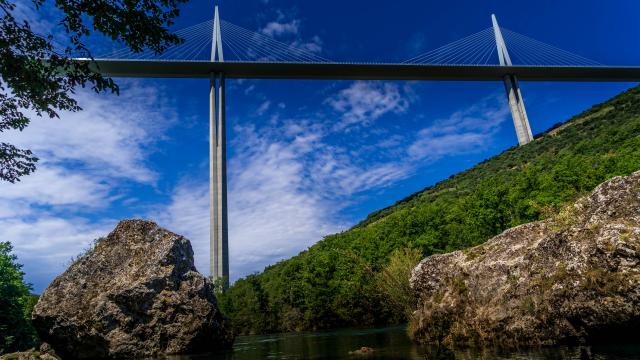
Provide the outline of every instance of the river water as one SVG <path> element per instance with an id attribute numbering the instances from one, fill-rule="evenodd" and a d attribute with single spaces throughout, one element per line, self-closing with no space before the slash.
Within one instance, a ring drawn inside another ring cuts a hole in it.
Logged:
<path id="1" fill-rule="evenodd" d="M 595 359 L 635 360 L 640 359 L 640 345 L 622 345 L 579 347 L 552 347 L 530 350 L 510 351 L 498 350 L 438 352 L 433 348 L 422 347 L 414 345 L 407 336 L 404 327 L 388 327 L 375 329 L 344 329 L 333 331 L 294 333 L 254 336 L 243 336 L 236 339 L 233 350 L 226 353 L 192 356 L 183 356 L 171 358 L 175 360 L 207 360 L 230 359 L 239 360 L 252 359 L 432 359 L 437 360 L 474 359 L 519 360 L 574 359 L 578 360 Z M 369 347 L 375 349 L 367 355 L 348 354 L 362 347 Z"/>

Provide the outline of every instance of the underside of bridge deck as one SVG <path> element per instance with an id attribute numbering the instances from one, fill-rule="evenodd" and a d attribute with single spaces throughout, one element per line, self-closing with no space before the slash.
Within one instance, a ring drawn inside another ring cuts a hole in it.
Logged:
<path id="1" fill-rule="evenodd" d="M 209 78 L 211 73 L 224 73 L 226 78 L 271 79 L 316 79 L 339 80 L 430 80 L 453 81 L 501 81 L 507 75 L 516 75 L 518 79 L 528 81 L 640 81 L 640 67 L 570 66 L 511 66 L 489 65 L 437 65 L 403 64 L 347 63 L 288 63 L 266 62 L 235 62 L 136 60 L 97 59 L 95 62 L 96 70 L 106 75 L 114 77 L 186 78 Z M 80 59 L 77 61 L 89 61 Z"/>

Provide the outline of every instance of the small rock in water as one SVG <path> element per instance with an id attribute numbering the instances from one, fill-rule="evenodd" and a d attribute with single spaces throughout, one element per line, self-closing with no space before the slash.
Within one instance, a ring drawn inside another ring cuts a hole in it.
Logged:
<path id="1" fill-rule="evenodd" d="M 52 282 L 40 298 L 33 312 L 33 321 L 41 339 L 49 343 L 63 359 L 116 358 L 147 357 L 166 354 L 199 353 L 229 348 L 234 341 L 229 325 L 218 309 L 212 283 L 195 270 L 191 245 L 187 239 L 159 227 L 151 221 L 127 220 L 119 223 L 113 232 L 96 244 L 95 248 L 79 258 L 61 275 Z"/>
<path id="2" fill-rule="evenodd" d="M 352 351 L 349 352 L 350 355 L 366 355 L 371 353 L 374 352 L 374 349 L 369 347 L 361 347 L 360 349 Z"/>

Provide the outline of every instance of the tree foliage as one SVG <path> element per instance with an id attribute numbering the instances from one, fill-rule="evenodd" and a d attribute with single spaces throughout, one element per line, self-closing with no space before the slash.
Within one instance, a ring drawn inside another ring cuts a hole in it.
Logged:
<path id="1" fill-rule="evenodd" d="M 167 27 L 173 24 L 173 19 L 179 15 L 178 5 L 189 0 L 51 0 L 54 6 L 62 12 L 63 16 L 59 24 L 65 35 L 62 44 L 50 34 L 36 34 L 28 21 L 20 21 L 15 17 L 16 3 L 12 0 L 0 0 L 0 132 L 12 129 L 21 131 L 31 122 L 24 111 L 30 110 L 39 116 L 58 117 L 60 111 L 77 111 L 82 110 L 72 96 L 76 88 L 90 86 L 95 92 L 118 91 L 118 87 L 113 81 L 92 70 L 93 63 L 89 61 L 79 62 L 72 58 L 93 59 L 91 52 L 84 42 L 93 32 L 98 32 L 114 40 L 122 42 L 136 52 L 149 48 L 158 53 L 183 40 L 168 32 Z M 21 177 L 34 171 L 37 159 L 30 150 L 18 148 L 11 144 L 0 142 L 0 180 L 15 182 Z M 30 0 L 37 10 L 44 6 L 46 0 Z"/>
<path id="2" fill-rule="evenodd" d="M 406 303 L 406 282 L 397 280 L 408 264 L 400 249 L 410 248 L 424 256 L 462 249 L 477 245 L 513 226 L 541 219 L 555 213 L 564 205 L 589 192 L 599 184 L 614 176 L 629 174 L 640 169 L 640 87 L 630 90 L 573 118 L 565 124 L 559 124 L 523 147 L 515 147 L 373 214 L 350 230 L 327 237 L 299 255 L 269 267 L 262 272 L 237 281 L 220 299 L 222 309 L 233 321 L 240 333 L 259 333 L 347 326 L 360 326 L 384 324 L 400 321 L 405 318 L 402 303 Z"/>
<path id="3" fill-rule="evenodd" d="M 31 290 L 31 285 L 25 283 L 23 278 L 24 274 L 21 270 L 21 265 L 17 263 L 17 259 L 15 255 L 11 254 L 12 248 L 10 242 L 0 242 L 0 354 L 10 352 L 27 348 L 33 345 L 36 340 L 35 331 L 31 324 L 31 311 L 37 298 L 30 294 Z"/>
<path id="4" fill-rule="evenodd" d="M 393 314 L 399 315 L 398 321 L 408 320 L 415 309 L 417 302 L 417 298 L 410 287 L 410 282 L 411 272 L 422 259 L 422 252 L 417 249 L 405 248 L 394 250 L 390 255 L 388 264 L 381 269 L 376 275 L 375 282 L 376 287 L 382 295 L 385 302 L 391 309 Z"/>

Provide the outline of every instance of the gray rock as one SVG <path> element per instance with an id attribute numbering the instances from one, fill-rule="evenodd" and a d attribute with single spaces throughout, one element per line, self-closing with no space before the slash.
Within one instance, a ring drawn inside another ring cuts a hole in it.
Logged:
<path id="1" fill-rule="evenodd" d="M 55 353 L 48 343 L 42 343 L 38 351 L 35 348 L 24 351 L 0 355 L 0 360 L 61 360 Z"/>
<path id="2" fill-rule="evenodd" d="M 154 222 L 138 220 L 126 220 L 119 223 L 113 232 L 98 242 L 95 247 L 79 258 L 61 275 L 52 282 L 40 298 L 33 311 L 33 321 L 41 339 L 49 343 L 62 358 L 119 358 L 142 357 L 170 354 L 211 352 L 231 347 L 233 335 L 217 306 L 212 283 L 195 270 L 191 245 L 187 239 L 159 227 Z"/>
<path id="3" fill-rule="evenodd" d="M 60 358 L 51 353 L 44 353 L 34 350 L 36 349 L 27 350 L 27 351 L 11 353 L 3 355 L 0 355 L 0 360 L 60 360 Z"/>
<path id="4" fill-rule="evenodd" d="M 592 342 L 608 339 L 638 338 L 640 329 L 640 171 L 626 177 L 617 177 L 597 187 L 591 195 L 581 199 L 552 219 L 523 225 L 510 229 L 479 246 L 463 251 L 431 256 L 423 260 L 412 272 L 411 285 L 420 300 L 411 320 L 410 333 L 418 342 L 465 346 L 500 344 L 510 346 Z"/>

